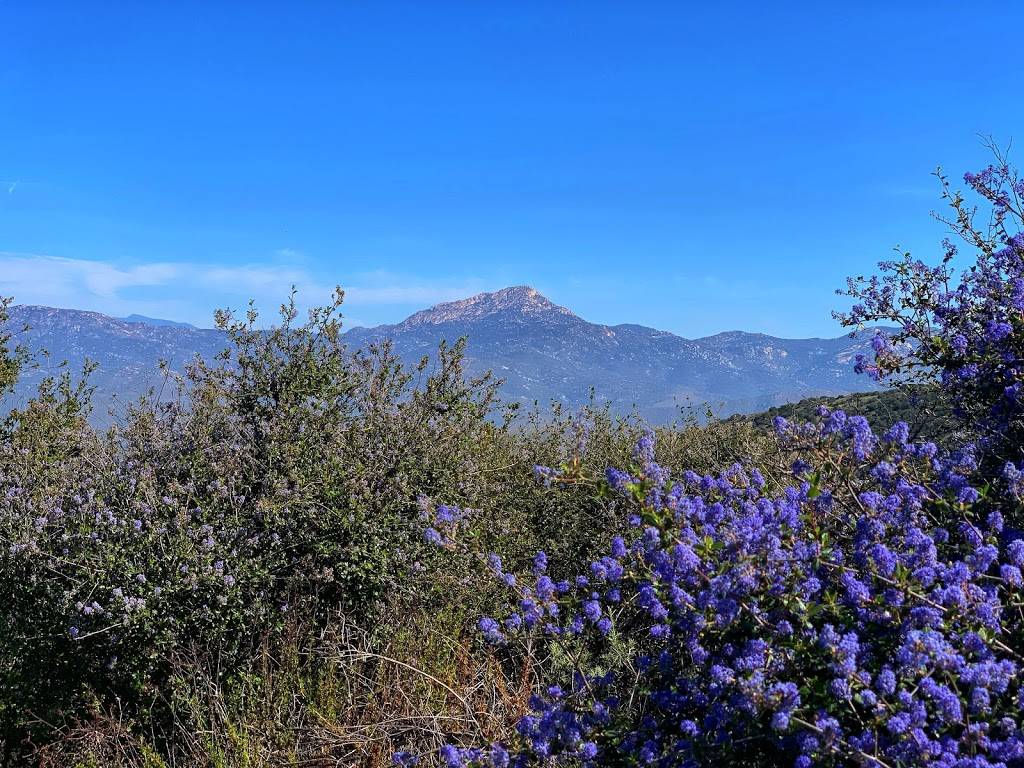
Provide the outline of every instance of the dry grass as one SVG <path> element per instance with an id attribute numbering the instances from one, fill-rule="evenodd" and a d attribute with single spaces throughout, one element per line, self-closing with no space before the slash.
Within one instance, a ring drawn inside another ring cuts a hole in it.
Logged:
<path id="1" fill-rule="evenodd" d="M 299 628 L 274 650 L 266 643 L 256 661 L 244 674 L 225 680 L 217 673 L 215 664 L 197 654 L 177 660 L 172 721 L 167 733 L 146 737 L 121 712 L 97 712 L 91 719 L 67 724 L 37 754 L 40 765 L 127 768 L 169 768 L 201 766 L 231 768 L 391 766 L 393 753 L 401 749 L 434 754 L 444 742 L 485 743 L 500 739 L 525 712 L 535 681 L 536 661 L 526 652 L 511 667 L 464 636 L 446 631 L 435 616 L 404 616 L 402 631 L 369 633 L 340 618 L 311 642 L 298 643 Z"/>

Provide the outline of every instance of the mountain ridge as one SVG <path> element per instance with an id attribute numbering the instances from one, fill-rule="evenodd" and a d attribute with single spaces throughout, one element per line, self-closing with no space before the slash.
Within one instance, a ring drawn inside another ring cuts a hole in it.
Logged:
<path id="1" fill-rule="evenodd" d="M 630 323 L 609 326 L 589 322 L 550 301 L 528 286 L 519 286 L 440 305 L 411 316 L 419 321 L 350 330 L 346 338 L 359 345 L 390 339 L 401 357 L 411 362 L 429 353 L 441 337 L 450 342 L 467 335 L 467 367 L 472 374 L 490 370 L 507 379 L 503 392 L 507 398 L 521 402 L 559 400 L 574 405 L 587 398 L 593 384 L 598 398 L 623 411 L 635 406 L 644 415 L 658 422 L 672 419 L 682 404 L 720 403 L 722 413 L 759 410 L 808 396 L 841 394 L 877 389 L 877 384 L 853 373 L 853 356 L 870 349 L 865 335 L 832 338 L 788 339 L 732 330 L 693 340 L 666 331 Z"/>
<path id="2" fill-rule="evenodd" d="M 197 328 L 193 324 L 185 322 L 151 317 L 139 314 L 132 314 L 118 319 L 128 322 L 139 323 L 156 326 L 166 326 L 188 328 Z"/>
<path id="3" fill-rule="evenodd" d="M 603 325 L 589 322 L 527 285 L 510 287 L 428 307 L 395 324 L 346 330 L 343 337 L 352 349 L 389 339 L 400 358 L 411 364 L 436 352 L 438 343 L 467 337 L 466 370 L 472 376 L 490 370 L 503 380 L 502 395 L 506 400 L 524 405 L 555 400 L 574 407 L 589 400 L 592 387 L 598 400 L 621 412 L 634 410 L 657 424 L 673 420 L 681 407 L 710 403 L 720 415 L 757 411 L 808 397 L 876 390 L 879 385 L 853 372 L 853 356 L 870 348 L 865 334 L 832 338 L 785 339 L 758 333 L 730 331 L 695 339 L 636 324 Z M 52 362 L 66 359 L 76 368 L 88 358 L 98 361 L 100 368 L 93 376 L 99 402 L 133 400 L 159 381 L 158 361 L 165 360 L 173 371 L 180 371 L 197 354 L 210 359 L 226 341 L 219 331 L 150 318 L 132 320 L 86 311 L 14 304 L 8 325 L 13 331 L 27 324 L 32 328 L 18 339 L 32 349 L 47 348 Z M 27 400 L 41 377 L 54 371 L 53 363 L 27 373 L 15 396 Z"/>
<path id="4" fill-rule="evenodd" d="M 534 288 L 526 285 L 518 285 L 491 292 L 483 292 L 464 299 L 440 303 L 419 311 L 397 324 L 398 327 L 410 327 L 418 325 L 438 325 L 446 322 L 475 320 L 504 312 L 514 312 L 526 315 L 540 316 L 549 312 L 571 317 L 578 317 L 566 308 L 553 303 Z"/>

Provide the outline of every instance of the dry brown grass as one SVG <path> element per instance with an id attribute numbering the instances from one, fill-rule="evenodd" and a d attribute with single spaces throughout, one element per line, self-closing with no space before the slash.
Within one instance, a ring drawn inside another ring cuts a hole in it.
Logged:
<path id="1" fill-rule="evenodd" d="M 511 665 L 466 637 L 444 631 L 434 616 L 405 617 L 402 633 L 369 633 L 340 618 L 310 644 L 293 641 L 302 634 L 298 628 L 275 649 L 265 643 L 256 663 L 242 675 L 221 680 L 214 662 L 198 653 L 178 659 L 171 727 L 164 734 L 142 734 L 122 712 L 98 712 L 90 719 L 66 724 L 37 754 L 40 765 L 127 768 L 210 766 L 216 768 L 265 768 L 291 766 L 306 768 L 393 766 L 392 755 L 401 748 L 431 755 L 445 742 L 485 743 L 502 738 L 524 713 L 536 680 L 536 662 L 527 651 Z"/>

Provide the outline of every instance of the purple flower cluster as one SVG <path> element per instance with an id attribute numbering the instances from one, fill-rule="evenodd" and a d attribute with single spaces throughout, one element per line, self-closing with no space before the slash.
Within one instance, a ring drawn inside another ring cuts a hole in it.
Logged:
<path id="1" fill-rule="evenodd" d="M 965 479 L 976 465 L 972 450 L 941 454 L 935 445 L 909 442 L 905 423 L 877 436 L 863 418 L 823 409 L 817 424 L 776 423 L 782 446 L 799 454 L 789 483 L 772 491 L 761 473 L 736 465 L 716 477 L 685 473 L 676 483 L 654 462 L 652 441 L 643 439 L 629 472 L 609 472 L 609 485 L 628 503 L 637 504 L 633 536 L 614 539 L 607 553 L 570 581 L 554 582 L 547 574 L 547 558 L 539 554 L 529 579 L 509 578 L 494 555 L 488 564 L 513 592 L 515 604 L 504 618 L 483 618 L 478 625 L 487 641 L 506 646 L 525 635 L 567 650 L 566 658 L 583 658 L 581 649 L 618 648 L 605 664 L 580 665 L 566 689 L 554 686 L 535 696 L 513 742 L 484 749 L 447 746 L 442 759 L 449 766 L 525 766 L 550 761 L 587 765 L 631 764 L 664 766 L 721 764 L 729 755 L 751 749 L 804 766 L 854 762 L 862 765 L 1009 766 L 1024 762 L 1023 593 L 1024 542 L 1007 537 L 1001 513 Z"/>
<path id="2" fill-rule="evenodd" d="M 848 281 L 847 293 L 855 302 L 849 312 L 836 314 L 845 325 L 859 327 L 876 323 L 892 323 L 897 329 L 893 338 L 881 332 L 872 341 L 873 354 L 858 356 L 857 369 L 877 379 L 893 376 L 903 380 L 914 377 L 929 381 L 937 379 L 957 410 L 991 455 L 1017 461 L 1024 456 L 1024 293 L 1024 182 L 997 152 L 997 163 L 976 174 L 965 174 L 965 183 L 992 208 L 985 231 L 977 228 L 974 222 L 983 220 L 960 192 L 953 192 L 942 175 L 944 196 L 955 213 L 946 223 L 976 254 L 971 267 L 958 276 L 953 267 L 961 257 L 956 243 L 946 240 L 941 265 L 931 266 L 906 254 L 900 259 L 881 263 L 882 275 Z"/>
<path id="3" fill-rule="evenodd" d="M 106 466 L 67 471 L 62 488 L 47 487 L 48 477 L 36 477 L 0 449 L 3 464 L 12 467 L 8 476 L 0 472 L 0 533 L 7 547 L 0 554 L 0 570 L 9 576 L 22 601 L 35 600 L 47 610 L 22 611 L 5 640 L 14 653 L 21 643 L 35 648 L 59 635 L 74 639 L 83 670 L 93 662 L 111 676 L 136 674 L 156 663 L 152 654 L 137 651 L 158 637 L 162 643 L 179 636 L 223 638 L 238 636 L 242 621 L 267 627 L 279 618 L 261 598 L 275 584 L 269 566 L 282 561 L 279 535 L 259 529 L 254 521 L 244 521 L 239 512 L 246 498 L 230 492 L 226 484 L 213 481 L 206 488 L 194 482 L 180 485 L 177 493 L 151 494 L 145 469 L 127 457 L 119 457 Z"/>

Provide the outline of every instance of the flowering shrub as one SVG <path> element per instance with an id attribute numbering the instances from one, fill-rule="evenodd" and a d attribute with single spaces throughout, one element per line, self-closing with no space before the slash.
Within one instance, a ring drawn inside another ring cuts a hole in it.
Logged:
<path id="1" fill-rule="evenodd" d="M 0 722 L 0 743 L 11 752 L 28 731 L 55 727 L 65 717 L 76 717 L 91 701 L 114 702 L 131 716 L 144 710 L 152 731 L 165 725 L 174 692 L 172 686 L 181 659 L 197 657 L 227 679 L 291 618 L 317 628 L 339 612 L 362 620 L 379 610 L 381 597 L 412 578 L 411 564 L 426 548 L 417 534 L 416 488 L 455 493 L 482 433 L 493 434 L 495 426 L 486 420 L 494 390 L 487 382 L 463 382 L 458 349 L 442 351 L 436 368 L 415 385 L 386 349 L 354 355 L 341 346 L 334 306 L 314 312 L 308 324 L 295 323 L 294 307 L 285 306 L 281 325 L 267 332 L 256 328 L 254 314 L 239 321 L 224 313 L 218 318 L 231 343 L 221 360 L 195 362 L 177 399 L 141 402 L 109 434 L 97 435 L 87 424 L 89 386 L 74 384 L 71 375 L 45 383 L 39 395 L 0 423 Z"/>
<path id="2" fill-rule="evenodd" d="M 965 182 L 989 208 L 988 215 L 979 217 L 977 209 L 940 174 L 943 195 L 954 215 L 941 219 L 974 252 L 973 264 L 959 277 L 955 272 L 960 247 L 953 240 L 945 239 L 943 260 L 933 267 L 905 253 L 901 259 L 881 263 L 882 275 L 849 280 L 846 293 L 856 301 L 850 311 L 836 316 L 849 327 L 884 321 L 897 325 L 894 335 L 879 333 L 874 340 L 874 355 L 858 360 L 860 368 L 876 378 L 899 377 L 937 378 L 962 418 L 975 430 L 983 446 L 986 461 L 1016 473 L 1024 456 L 1024 231 L 1024 181 L 997 150 L 994 163 L 980 172 L 965 174 Z M 987 223 L 983 229 L 976 222 L 980 219 Z"/>
<path id="3" fill-rule="evenodd" d="M 496 411 L 494 382 L 463 380 L 459 347 L 442 349 L 433 370 L 404 371 L 386 346 L 354 355 L 342 349 L 334 306 L 315 311 L 303 327 L 285 304 L 281 327 L 266 331 L 222 313 L 217 320 L 232 342 L 220 361 L 195 362 L 171 401 L 144 400 L 106 435 L 88 428 L 89 386 L 68 376 L 44 382 L 39 395 L 0 425 L 0 741 L 7 763 L 31 762 L 33 742 L 52 755 L 104 754 L 84 747 L 91 737 L 59 741 L 85 719 L 116 725 L 115 740 L 170 764 L 202 764 L 204 722 L 252 765 L 233 720 L 272 746 L 264 765 L 305 759 L 351 765 L 354 754 L 390 756 L 389 739 L 410 740 L 397 762 L 412 765 L 449 729 L 462 735 L 436 755 L 446 765 L 707 765 L 1023 766 L 1024 560 L 1024 425 L 1020 401 L 1024 324 L 1021 216 L 1022 181 L 1001 161 L 966 181 L 993 206 L 992 228 L 981 234 L 963 197 L 944 188 L 956 214 L 950 223 L 978 252 L 976 265 L 957 281 L 951 243 L 939 268 L 907 259 L 884 264 L 882 277 L 849 284 L 857 303 L 842 319 L 852 326 L 890 320 L 898 330 L 878 335 L 860 370 L 900 382 L 936 379 L 975 439 L 949 451 L 911 439 L 905 423 L 875 435 L 866 419 L 823 408 L 813 424 L 776 421 L 776 436 L 752 435 L 742 426 L 662 430 L 657 441 L 628 419 L 539 416 L 516 429 Z M 0 334 L 0 395 L 27 358 Z M 385 667 L 417 680 L 387 699 L 373 692 Z M 396 701 L 409 703 L 410 720 L 358 721 Z M 531 685 L 535 694 L 507 738 L 494 739 Z M 351 618 L 368 626 L 358 651 L 325 637 L 348 637 Z M 481 551 L 485 583 L 460 555 Z M 468 611 L 480 617 L 471 643 L 461 632 Z M 228 764 L 219 746 L 205 755 L 210 764 Z M 401 647 L 443 649 L 400 658 Z M 258 699 L 265 694 L 281 707 L 272 715 Z M 480 681 L 495 681 L 491 708 Z M 453 676 L 430 666 L 443 656 Z M 457 675 L 477 687 L 458 691 Z"/>
<path id="4" fill-rule="evenodd" d="M 642 429 L 631 419 L 588 408 L 586 417 L 539 409 L 514 427 L 502 417 L 490 378 L 464 379 L 460 345 L 443 347 L 431 363 L 405 370 L 386 346 L 352 353 L 340 346 L 335 308 L 330 306 L 299 325 L 289 305 L 278 328 L 259 330 L 251 317 L 218 316 L 229 344 L 219 360 L 196 361 L 171 397 L 149 398 L 129 409 L 110 432 L 99 435 L 88 426 L 89 385 L 69 374 L 44 382 L 39 394 L 0 421 L 0 708 L 0 751 L 9 765 L 38 764 L 44 754 L 63 755 L 49 764 L 107 764 L 123 743 L 141 744 L 170 764 L 199 765 L 206 749 L 213 765 L 234 765 L 215 744 L 246 754 L 235 725 L 273 749 L 265 764 L 277 765 L 307 754 L 352 765 L 351 744 L 329 735 L 342 717 L 354 733 L 386 734 L 403 726 L 369 721 L 395 701 L 432 715 L 434 727 L 417 730 L 421 751 L 443 742 L 444 717 L 472 712 L 479 722 L 470 732 L 493 734 L 501 699 L 515 712 L 531 678 L 497 668 L 466 620 L 489 607 L 498 587 L 464 562 L 437 553 L 422 540 L 417 500 L 421 493 L 496 512 L 472 530 L 484 547 L 499 550 L 509 564 L 527 563 L 539 546 L 567 564 L 602 545 L 590 532 L 621 524 L 614 503 L 594 497 L 589 486 L 555 492 L 533 481 L 532 464 L 573 459 L 582 473 L 625 460 Z M 746 425 L 690 426 L 665 438 L 673 456 L 708 467 L 743 451 L 755 433 Z M 374 687 L 392 684 L 371 669 L 403 669 L 404 688 L 378 696 Z M 366 737 L 357 752 L 391 757 L 385 740 Z M 25 355 L 12 348 L 7 369 L 12 378 Z M 480 689 L 486 681 L 502 689 L 488 700 Z M 283 702 L 272 714 L 263 695 Z M 475 703 L 486 699 L 492 708 L 483 715 Z"/>
<path id="5" fill-rule="evenodd" d="M 1024 482 L 1024 182 L 997 152 L 995 165 L 964 179 L 992 208 L 987 231 L 975 227 L 975 210 L 939 176 L 955 216 L 947 222 L 977 253 L 974 265 L 957 280 L 953 268 L 958 248 L 946 240 L 943 261 L 933 268 L 908 256 L 881 264 L 883 276 L 850 280 L 847 292 L 857 303 L 839 317 L 845 324 L 896 323 L 895 333 L 876 332 L 872 354 L 857 358 L 858 371 L 904 383 L 937 383 L 974 439 L 949 452 L 912 440 L 903 421 L 877 436 L 864 418 L 822 408 L 815 423 L 795 424 L 776 418 L 781 454 L 791 458 L 787 474 L 739 464 L 717 475 L 674 474 L 655 460 L 653 438 L 639 441 L 633 467 L 607 470 L 602 490 L 630 506 L 633 535 L 613 538 L 607 553 L 566 579 L 551 578 L 545 553 L 537 555 L 531 575 L 512 574 L 493 554 L 484 561 L 512 596 L 506 611 L 479 619 L 484 640 L 513 654 L 518 643 L 545 644 L 575 669 L 536 694 L 513 739 L 487 747 L 447 745 L 439 757 L 448 766 L 527 766 L 550 762 L 589 765 L 784 765 L 947 766 L 959 768 L 1024 765 L 1024 587 L 1024 535 L 1018 528 Z M 426 534 L 433 544 L 459 550 L 467 512 L 438 506 Z M 574 465 L 538 469 L 535 474 L 548 486 L 586 482 Z M 418 756 L 401 752 L 395 762 L 414 765 Z"/>
<path id="6" fill-rule="evenodd" d="M 776 424 L 784 445 L 797 452 L 790 483 L 774 490 L 759 471 L 737 465 L 716 476 L 685 473 L 676 482 L 654 461 L 653 440 L 640 441 L 635 467 L 607 472 L 606 488 L 632 507 L 633 537 L 614 539 L 608 551 L 572 579 L 553 581 L 543 552 L 527 578 L 506 573 L 498 557 L 488 557 L 488 566 L 515 596 L 508 613 L 481 619 L 478 627 L 489 643 L 512 646 L 526 638 L 556 646 L 569 658 L 586 658 L 586 649 L 608 651 L 602 662 L 543 692 L 532 700 L 533 711 L 519 722 L 517 740 L 485 749 L 448 747 L 441 756 L 447 765 L 528 765 L 550 759 L 590 765 L 681 765 L 750 763 L 991 766 L 1023 761 L 1021 662 L 1024 652 L 1023 540 L 1006 532 L 998 505 L 965 480 L 976 464 L 970 450 L 940 457 L 934 445 L 909 443 L 902 422 L 878 437 L 862 418 L 823 410 L 819 424 Z M 437 506 L 427 537 L 443 546 L 456 547 L 465 512 Z M 577 480 L 551 469 L 539 472 L 554 483 Z"/>

